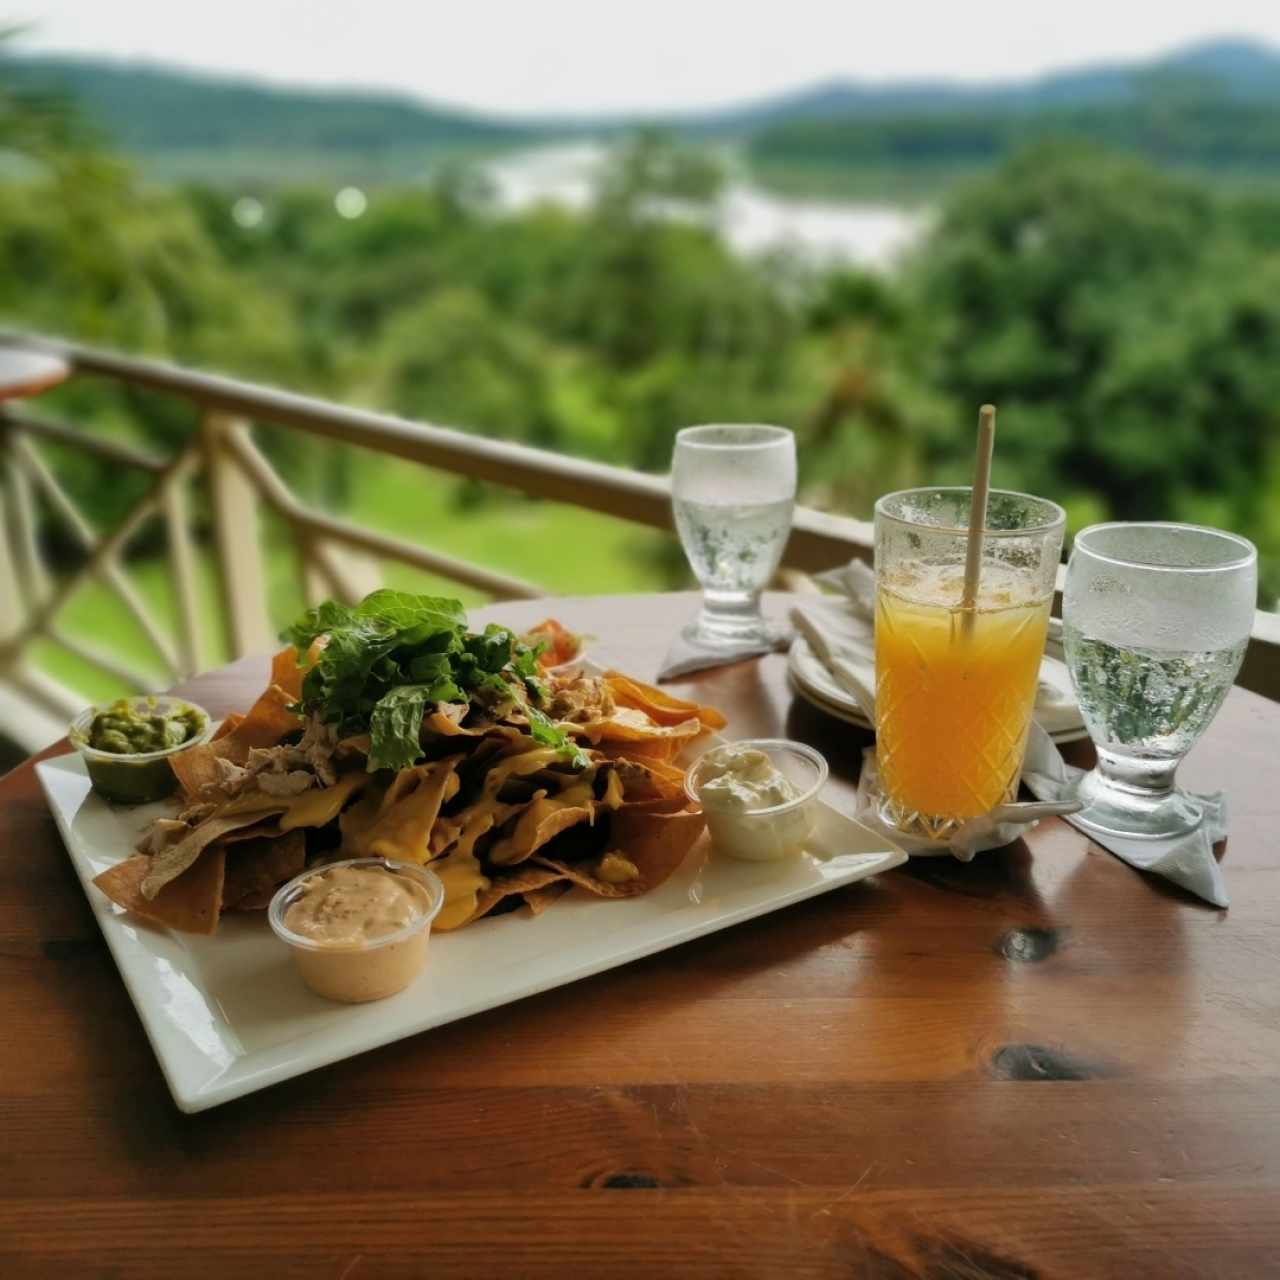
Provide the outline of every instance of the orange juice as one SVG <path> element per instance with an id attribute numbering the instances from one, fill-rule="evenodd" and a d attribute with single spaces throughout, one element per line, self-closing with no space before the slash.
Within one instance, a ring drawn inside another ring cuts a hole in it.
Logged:
<path id="1" fill-rule="evenodd" d="M 977 606 L 967 621 L 960 603 L 960 570 L 905 570 L 881 580 L 877 590 L 876 633 L 877 765 L 891 816 L 902 829 L 935 838 L 944 837 L 965 821 L 1014 798 L 1034 700 L 1051 599 L 1033 599 L 1027 582 L 993 567 L 985 569 Z"/>

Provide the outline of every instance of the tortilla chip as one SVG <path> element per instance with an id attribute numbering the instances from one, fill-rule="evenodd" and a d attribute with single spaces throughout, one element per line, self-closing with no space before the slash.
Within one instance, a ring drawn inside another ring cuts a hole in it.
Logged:
<path id="1" fill-rule="evenodd" d="M 658 887 L 680 866 L 702 832 L 706 821 L 701 811 L 691 809 L 671 814 L 630 812 L 629 805 L 612 815 L 605 856 L 610 852 L 616 852 L 636 866 L 639 875 L 635 879 L 615 883 L 600 878 L 594 873 L 599 861 L 566 862 L 537 853 L 529 860 L 534 864 L 558 871 L 569 880 L 599 897 L 618 898 L 636 896 Z"/>
<path id="2" fill-rule="evenodd" d="M 606 672 L 603 678 L 610 689 L 617 704 L 641 710 L 659 725 L 676 725 L 693 715 L 705 729 L 717 730 L 725 727 L 728 720 L 717 710 L 709 706 L 677 698 L 662 689 L 636 680 L 619 672 L 611 670 Z"/>
<path id="3" fill-rule="evenodd" d="M 539 915 L 572 888 L 572 883 L 566 879 L 557 879 L 541 887 L 523 891 L 523 897 L 533 916 Z"/>
<path id="4" fill-rule="evenodd" d="M 250 826 L 234 831 L 229 832 L 222 837 L 219 843 L 225 845 L 267 837 L 277 837 L 282 835 L 275 814 L 267 819 Z"/>
<path id="5" fill-rule="evenodd" d="M 517 819 L 511 833 L 493 844 L 487 853 L 488 861 L 496 866 L 508 866 L 522 862 L 560 833 L 582 823 L 592 823 L 594 812 L 594 805 L 567 805 L 558 800 L 547 797 L 546 792 L 538 792 Z"/>
<path id="6" fill-rule="evenodd" d="M 527 894 L 545 889 L 554 882 L 564 880 L 563 874 L 555 869 L 538 866 L 523 866 L 514 870 L 492 878 L 489 887 L 477 894 L 476 909 L 463 924 L 469 924 L 489 913 L 503 898 L 515 894 Z"/>
<path id="7" fill-rule="evenodd" d="M 181 932 L 211 935 L 216 931 L 222 899 L 225 876 L 225 849 L 220 847 L 211 850 L 195 864 L 166 883 L 158 892 L 148 895 L 142 889 L 154 859 L 142 854 L 135 855 L 101 873 L 93 881 L 109 899 L 139 917 Z"/>
<path id="8" fill-rule="evenodd" d="M 658 796 L 644 800 L 628 801 L 618 812 L 627 812 L 630 820 L 635 820 L 639 815 L 654 814 L 672 814 L 695 808 L 683 792 L 679 795 Z"/>
<path id="9" fill-rule="evenodd" d="M 222 721 L 218 728 L 211 737 L 209 741 L 216 741 L 226 736 L 238 728 L 245 718 L 242 713 L 229 713 Z"/>
<path id="10" fill-rule="evenodd" d="M 701 721 L 695 716 L 687 716 L 682 720 L 661 724 L 653 722 L 645 712 L 637 708 L 618 706 L 609 717 L 589 722 L 581 727 L 584 733 L 592 742 L 645 742 L 655 740 L 673 740 L 679 742 L 695 737 L 704 731 Z"/>
<path id="11" fill-rule="evenodd" d="M 150 900 L 154 900 L 162 889 L 178 877 L 200 858 L 205 849 L 215 841 L 233 831 L 250 826 L 262 820 L 263 812 L 246 813 L 215 813 L 196 826 L 180 840 L 149 859 L 150 867 L 142 882 L 142 893 Z M 282 811 L 287 805 L 281 804 L 274 807 L 276 812 Z"/>
<path id="12" fill-rule="evenodd" d="M 622 785 L 625 799 L 629 802 L 657 799 L 678 800 L 681 808 L 687 799 L 684 787 L 685 770 L 664 760 L 652 759 L 637 759 L 629 754 L 623 754 L 622 750 L 615 756 L 617 773 Z"/>
<path id="13" fill-rule="evenodd" d="M 170 765 L 184 793 L 189 797 L 195 797 L 204 785 L 217 781 L 219 776 L 216 761 L 221 758 L 243 766 L 252 749 L 275 746 L 289 733 L 301 728 L 302 721 L 288 709 L 296 699 L 281 686 L 272 683 L 258 699 L 245 717 L 231 732 L 215 740 L 179 753 L 170 758 Z"/>
<path id="14" fill-rule="evenodd" d="M 245 840 L 226 850 L 226 866 L 222 897 L 223 909 L 256 909 L 267 904 L 280 884 L 301 873 L 305 866 L 306 856 L 305 837 L 301 829 L 276 836 L 259 836 L 251 840 Z"/>
<path id="15" fill-rule="evenodd" d="M 292 701 L 296 702 L 301 699 L 302 693 L 303 670 L 294 647 L 289 646 L 273 655 L 269 684 L 279 687 L 289 694 Z M 312 660 L 314 653 L 309 651 L 308 662 Z"/>
<path id="16" fill-rule="evenodd" d="M 645 888 L 653 888 L 662 883 L 680 865 L 704 830 L 705 817 L 700 808 L 691 807 L 674 812 L 660 812 L 639 806 L 625 806 L 611 816 L 607 848 L 620 851 L 639 868 Z"/>
<path id="17" fill-rule="evenodd" d="M 647 741 L 617 742 L 601 742 L 598 749 L 610 759 L 626 759 L 648 764 L 675 768 L 670 762 L 684 746 L 686 739 L 654 738 Z"/>

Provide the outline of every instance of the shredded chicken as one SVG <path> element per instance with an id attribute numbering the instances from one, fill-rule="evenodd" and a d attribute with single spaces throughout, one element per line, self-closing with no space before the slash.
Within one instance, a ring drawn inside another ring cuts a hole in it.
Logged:
<path id="1" fill-rule="evenodd" d="M 148 828 L 138 846 L 139 851 L 153 856 L 159 853 L 169 845 L 176 842 L 190 830 L 189 824 L 179 819 L 162 818 L 156 818 Z"/>
<path id="2" fill-rule="evenodd" d="M 190 805 L 178 815 L 178 821 L 190 826 L 194 826 L 212 814 L 217 808 L 219 802 L 205 801 Z"/>
<path id="3" fill-rule="evenodd" d="M 338 740 L 335 726 L 325 724 L 314 714 L 308 717 L 303 735 L 295 750 L 302 756 L 304 762 L 315 774 L 322 786 L 332 786 L 336 781 L 337 775 L 333 765 L 333 758 Z"/>
<path id="4" fill-rule="evenodd" d="M 266 794 L 279 797 L 298 795 L 312 787 L 316 782 L 316 776 L 304 770 L 276 772 L 265 771 L 257 775 L 256 781 L 259 789 Z"/>
<path id="5" fill-rule="evenodd" d="M 551 696 L 546 712 L 555 720 L 582 723 L 592 720 L 608 718 L 616 708 L 611 690 L 602 678 L 596 676 L 579 674 L 553 683 Z"/>
<path id="6" fill-rule="evenodd" d="M 244 768 L 225 758 L 215 758 L 214 763 L 218 776 L 201 787 L 198 794 L 206 801 L 215 803 L 238 795 L 244 788 L 248 779 L 248 773 Z"/>

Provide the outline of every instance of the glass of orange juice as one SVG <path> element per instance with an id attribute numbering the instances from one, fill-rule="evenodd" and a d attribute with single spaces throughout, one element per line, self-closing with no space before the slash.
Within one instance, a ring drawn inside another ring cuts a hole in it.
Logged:
<path id="1" fill-rule="evenodd" d="M 945 841 L 963 823 L 1015 797 L 1033 705 L 1065 526 L 1065 512 L 1051 501 L 998 489 L 990 491 L 977 598 L 970 606 L 962 602 L 971 494 L 969 487 L 911 489 L 882 497 L 875 507 L 877 764 L 883 796 L 882 816 L 903 832 Z"/>

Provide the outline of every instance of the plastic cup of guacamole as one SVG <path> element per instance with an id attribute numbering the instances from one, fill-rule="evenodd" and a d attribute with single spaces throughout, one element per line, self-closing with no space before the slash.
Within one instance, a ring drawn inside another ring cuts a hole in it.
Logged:
<path id="1" fill-rule="evenodd" d="M 213 729 L 208 711 L 186 700 L 163 695 L 141 695 L 89 707 L 71 723 L 68 737 L 84 760 L 93 789 L 111 801 L 122 804 L 141 804 L 161 799 L 175 790 L 177 780 L 170 766 L 171 757 L 208 740 Z"/>

